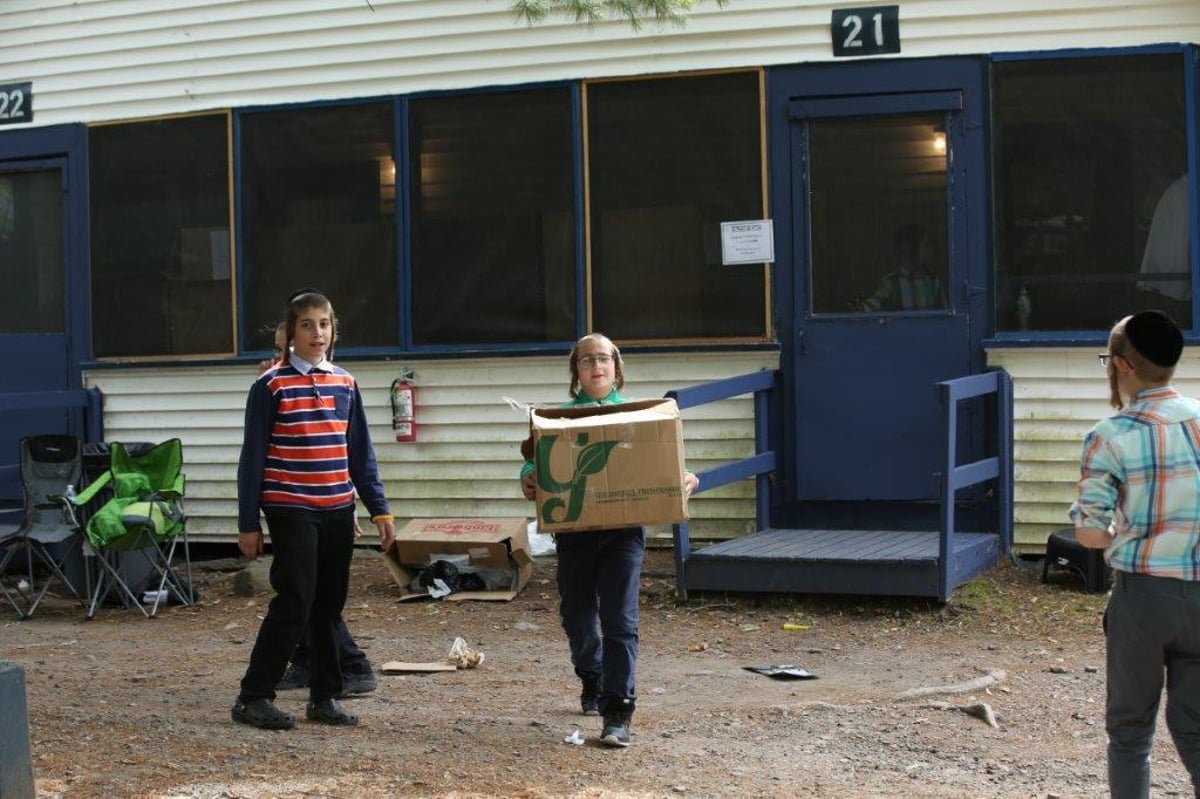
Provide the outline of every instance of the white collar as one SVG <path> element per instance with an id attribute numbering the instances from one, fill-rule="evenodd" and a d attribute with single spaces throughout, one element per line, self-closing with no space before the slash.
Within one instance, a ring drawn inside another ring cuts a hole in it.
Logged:
<path id="1" fill-rule="evenodd" d="M 333 364 L 323 357 L 319 363 L 312 364 L 299 356 L 292 350 L 289 354 L 289 364 L 302 374 L 306 375 L 315 370 L 321 372 L 333 372 Z"/>

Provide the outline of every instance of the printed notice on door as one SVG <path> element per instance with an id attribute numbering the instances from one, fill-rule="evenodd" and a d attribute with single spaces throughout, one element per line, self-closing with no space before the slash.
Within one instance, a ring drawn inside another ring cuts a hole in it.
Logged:
<path id="1" fill-rule="evenodd" d="M 774 262 L 773 237 L 773 220 L 766 219 L 725 222 L 721 222 L 722 265 L 755 264 Z"/>

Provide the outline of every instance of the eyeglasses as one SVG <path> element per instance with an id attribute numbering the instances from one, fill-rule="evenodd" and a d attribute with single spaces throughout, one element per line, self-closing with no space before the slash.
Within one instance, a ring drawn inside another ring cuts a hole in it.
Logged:
<path id="1" fill-rule="evenodd" d="M 1112 357 L 1110 353 L 1099 353 L 1097 356 L 1100 363 L 1103 367 L 1107 367 L 1109 363 L 1111 357 Z"/>
<path id="2" fill-rule="evenodd" d="M 577 363 L 584 368 L 590 368 L 596 365 L 609 365 L 613 360 L 612 354 L 600 354 L 598 355 L 588 355 L 577 358 Z"/>

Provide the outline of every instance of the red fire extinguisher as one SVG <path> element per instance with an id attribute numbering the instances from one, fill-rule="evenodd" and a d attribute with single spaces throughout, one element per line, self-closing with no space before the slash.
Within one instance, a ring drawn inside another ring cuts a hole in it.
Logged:
<path id="1" fill-rule="evenodd" d="M 414 442 L 417 436 L 417 424 L 415 416 L 416 406 L 416 391 L 414 374 L 411 369 L 401 368 L 399 377 L 392 382 L 390 394 L 392 417 L 392 423 L 396 441 L 401 443 Z"/>

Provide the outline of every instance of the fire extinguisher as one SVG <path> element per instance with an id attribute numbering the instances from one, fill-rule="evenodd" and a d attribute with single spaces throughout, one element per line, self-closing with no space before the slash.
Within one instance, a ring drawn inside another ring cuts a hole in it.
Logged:
<path id="1" fill-rule="evenodd" d="M 400 375 L 391 385 L 390 396 L 392 419 L 392 427 L 395 432 L 395 440 L 402 443 L 415 442 L 417 435 L 417 424 L 415 416 L 416 408 L 416 391 L 414 374 L 411 369 L 401 368 Z"/>

